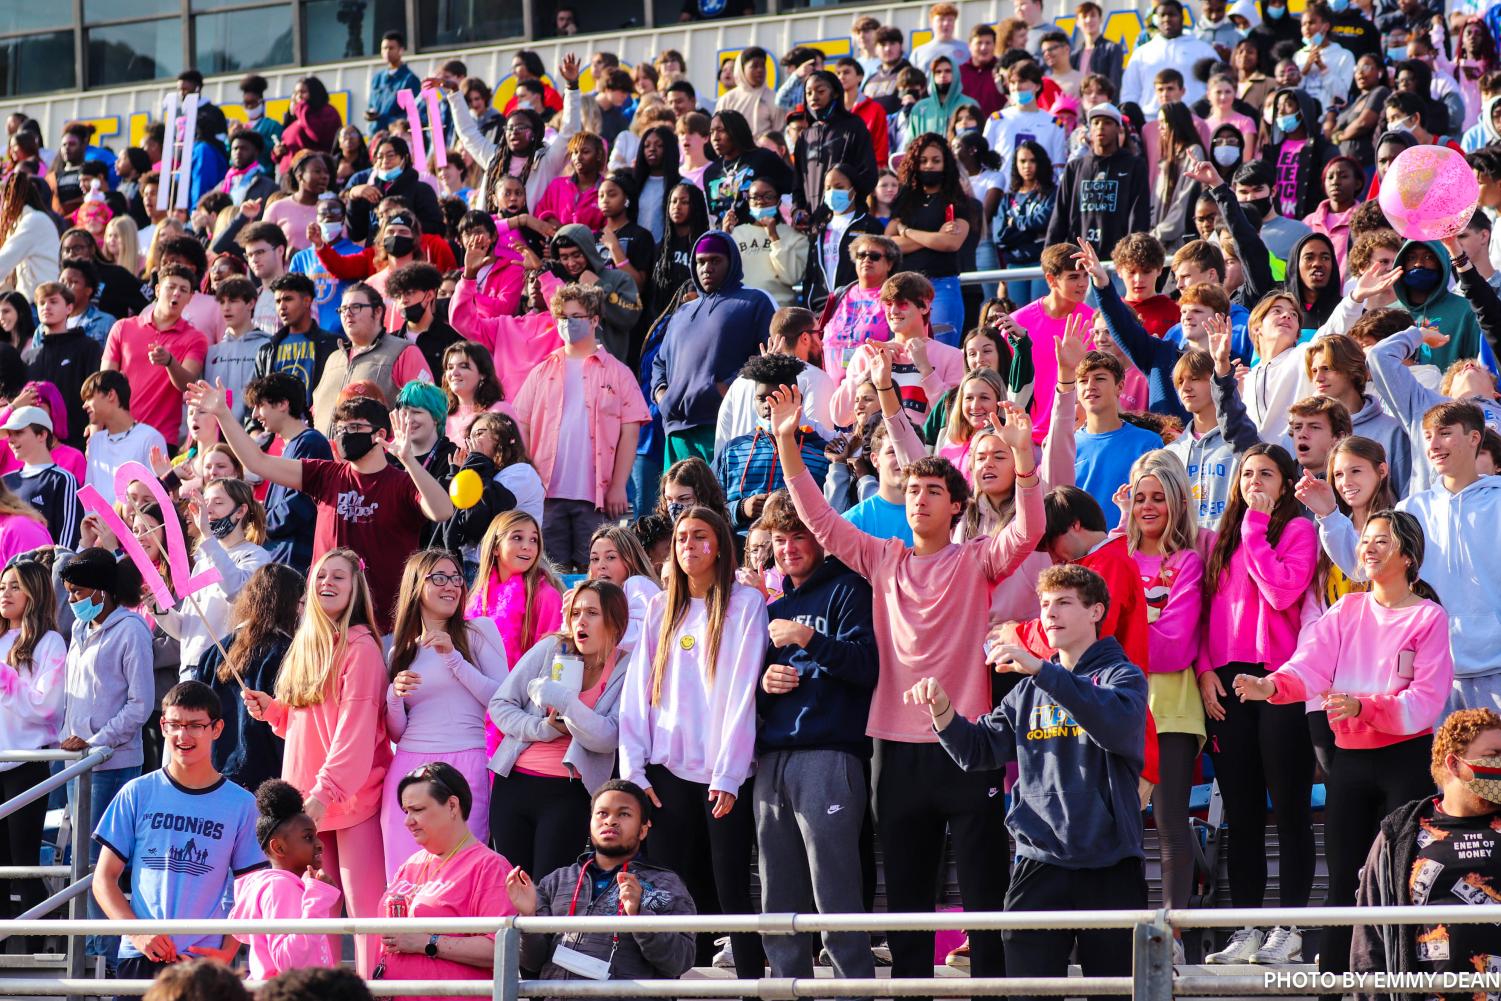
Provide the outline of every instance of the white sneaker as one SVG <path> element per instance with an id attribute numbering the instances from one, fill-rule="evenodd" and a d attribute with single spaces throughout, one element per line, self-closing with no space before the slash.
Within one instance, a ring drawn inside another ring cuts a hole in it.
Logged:
<path id="1" fill-rule="evenodd" d="M 1259 929 L 1248 927 L 1235 931 L 1224 948 L 1205 957 L 1205 963 L 1215 965 L 1250 964 L 1265 940 L 1264 933 Z"/>
<path id="2" fill-rule="evenodd" d="M 721 947 L 712 960 L 712 967 L 722 969 L 734 969 L 735 965 L 730 938 L 726 936 L 715 939 L 715 944 Z"/>
<path id="3" fill-rule="evenodd" d="M 1251 962 L 1260 965 L 1286 965 L 1301 961 L 1301 934 L 1296 928 L 1291 927 L 1275 927 L 1268 933 L 1261 948 L 1251 957 Z"/>

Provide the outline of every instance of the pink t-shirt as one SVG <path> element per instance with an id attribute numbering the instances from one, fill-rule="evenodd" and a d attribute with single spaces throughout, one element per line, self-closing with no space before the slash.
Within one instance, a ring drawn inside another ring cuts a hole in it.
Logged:
<path id="1" fill-rule="evenodd" d="M 516 914 L 504 885 L 513 866 L 502 856 L 473 840 L 445 863 L 442 857 L 420 849 L 398 868 L 382 898 L 379 914 L 388 915 L 391 895 L 399 892 L 407 898 L 409 915 L 413 918 L 480 917 L 502 917 Z M 489 980 L 494 971 L 420 953 L 383 954 L 386 980 Z M 444 1001 L 423 995 L 402 995 L 404 1001 Z M 483 936 L 493 942 L 493 934 Z"/>
<path id="2" fill-rule="evenodd" d="M 181 364 L 195 359 L 201 368 L 205 360 L 209 341 L 207 336 L 184 319 L 165 330 L 158 329 L 149 318 L 128 317 L 117 321 L 107 338 L 103 354 L 104 362 L 123 373 L 131 383 L 131 413 L 138 420 L 157 429 L 170 447 L 180 443 L 183 420 L 183 393 L 172 384 L 166 367 L 152 362 L 149 356 L 152 347 L 160 343 Z"/>
<path id="3" fill-rule="evenodd" d="M 276 223 L 284 232 L 293 253 L 310 246 L 306 234 L 307 224 L 316 222 L 317 212 L 317 203 L 310 206 L 302 205 L 292 198 L 284 198 L 267 208 L 263 216 L 264 221 Z"/>
<path id="4" fill-rule="evenodd" d="M 0 515 L 0 566 L 5 565 L 16 555 L 52 545 L 53 541 L 45 523 L 24 515 L 14 514 L 12 515 Z"/>
<path id="5" fill-rule="evenodd" d="M 1062 338 L 1068 314 L 1056 319 L 1048 315 L 1042 298 L 1016 311 L 1012 317 L 1030 336 L 1035 378 L 1031 415 L 1034 423 L 1033 442 L 1040 444 L 1046 436 L 1051 417 L 1051 404 L 1059 377 L 1054 342 Z M 1086 346 L 1093 350 L 1092 326 L 1094 311 L 1088 304 L 1080 303 L 1072 311 L 1082 317 Z"/>
<path id="6" fill-rule="evenodd" d="M 843 379 L 851 356 L 857 347 L 869 340 L 890 341 L 892 336 L 879 300 L 879 288 L 865 289 L 857 285 L 844 296 L 824 330 L 823 345 L 825 370 L 837 383 Z"/>
<path id="7" fill-rule="evenodd" d="M 568 765 L 564 764 L 564 758 L 571 745 L 572 736 L 566 733 L 551 741 L 533 741 L 518 757 L 513 767 L 520 772 L 542 776 L 568 779 L 573 777 Z M 580 693 L 580 701 L 592 710 L 602 695 L 616 664 L 616 658 L 612 657 L 595 685 Z"/>

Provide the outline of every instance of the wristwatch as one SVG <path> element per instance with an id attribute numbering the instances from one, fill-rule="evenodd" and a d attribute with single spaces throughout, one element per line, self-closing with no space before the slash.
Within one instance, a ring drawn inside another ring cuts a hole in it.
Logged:
<path id="1" fill-rule="evenodd" d="M 423 950 L 428 958 L 436 958 L 438 954 L 438 941 L 440 936 L 437 934 L 432 934 Z"/>

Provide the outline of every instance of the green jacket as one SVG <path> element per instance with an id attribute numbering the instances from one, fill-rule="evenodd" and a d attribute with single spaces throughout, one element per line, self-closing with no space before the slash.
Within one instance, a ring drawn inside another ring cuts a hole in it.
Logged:
<path id="1" fill-rule="evenodd" d="M 1411 248 L 1420 242 L 1435 254 L 1439 261 L 1440 283 L 1420 306 L 1411 301 L 1411 293 L 1400 280 L 1395 287 L 1398 304 L 1412 315 L 1415 324 L 1421 325 L 1425 320 L 1451 338 L 1448 343 L 1438 348 L 1422 347 L 1418 357 L 1419 363 L 1433 365 L 1444 371 L 1457 360 L 1478 357 L 1481 351 L 1482 333 L 1472 305 L 1461 295 L 1450 290 L 1451 256 L 1439 241 L 1407 241 L 1399 251 L 1395 264 L 1402 265 Z"/>

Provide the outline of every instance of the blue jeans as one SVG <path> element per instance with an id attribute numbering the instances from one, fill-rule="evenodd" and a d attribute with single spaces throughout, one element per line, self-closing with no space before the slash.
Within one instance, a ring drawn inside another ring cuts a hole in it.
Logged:
<path id="1" fill-rule="evenodd" d="M 140 765 L 101 771 L 96 769 L 91 773 L 90 822 L 90 864 L 97 863 L 101 849 L 100 843 L 92 838 L 105 811 L 126 784 L 141 774 Z M 108 965 L 113 966 L 117 958 L 120 940 L 118 936 L 86 936 L 86 956 L 104 956 Z M 105 920 L 106 916 L 90 891 L 87 900 L 87 914 L 90 919 Z M 69 783 L 69 802 L 77 802 L 77 779 Z"/>
<path id="2" fill-rule="evenodd" d="M 957 348 L 962 340 L 964 323 L 964 311 L 960 282 L 957 276 L 930 279 L 935 291 L 930 320 L 935 330 L 935 339 L 950 346 Z M 947 325 L 949 331 L 938 331 L 939 326 Z"/>
<path id="3" fill-rule="evenodd" d="M 983 240 L 976 246 L 976 268 L 981 271 L 998 269 L 1000 265 L 1000 259 L 997 247 L 989 238 Z M 998 290 L 998 285 L 994 282 L 987 282 L 980 285 L 983 298 L 988 299 L 996 297 Z"/>
<path id="4" fill-rule="evenodd" d="M 638 454 L 633 463 L 628 490 L 636 518 L 642 517 L 651 513 L 655 508 L 660 477 L 663 471 L 662 453 L 660 448 L 653 448 L 648 455 Z"/>
<path id="5" fill-rule="evenodd" d="M 1047 282 L 1041 278 L 1031 280 L 1011 280 L 1006 283 L 1008 296 L 1018 308 L 1022 307 L 1047 295 L 1048 289 Z"/>

